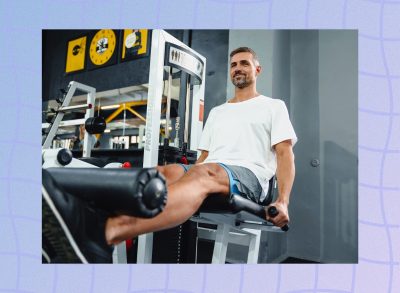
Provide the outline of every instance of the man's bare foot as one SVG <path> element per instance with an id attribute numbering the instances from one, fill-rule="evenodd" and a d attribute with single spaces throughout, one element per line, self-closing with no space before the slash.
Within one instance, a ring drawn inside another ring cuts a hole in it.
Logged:
<path id="1" fill-rule="evenodd" d="M 105 234 L 106 240 L 109 245 L 114 245 L 118 244 L 124 240 L 131 239 L 138 235 L 134 235 L 134 227 L 136 222 L 136 218 L 128 216 L 122 215 L 117 217 L 108 218 L 105 227 Z"/>

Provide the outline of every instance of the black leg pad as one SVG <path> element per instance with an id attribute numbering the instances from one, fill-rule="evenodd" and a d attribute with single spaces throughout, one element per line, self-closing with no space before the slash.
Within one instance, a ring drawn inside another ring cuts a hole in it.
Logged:
<path id="1" fill-rule="evenodd" d="M 114 214 L 122 214 L 146 218 L 150 218 L 155 216 L 161 212 L 165 206 L 167 198 L 167 189 L 165 183 L 165 177 L 154 168 L 120 169 L 86 168 L 48 168 L 47 171 L 57 183 L 67 192 L 97 207 Z"/>

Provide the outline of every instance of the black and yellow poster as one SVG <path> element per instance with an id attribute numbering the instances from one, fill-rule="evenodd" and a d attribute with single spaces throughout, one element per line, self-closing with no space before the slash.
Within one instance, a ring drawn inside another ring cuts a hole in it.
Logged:
<path id="1" fill-rule="evenodd" d="M 118 35 L 115 30 L 107 29 L 103 29 L 96 32 L 91 39 L 89 46 L 88 55 L 88 69 L 93 69 L 101 67 L 115 64 L 117 60 L 118 50 Z"/>
<path id="2" fill-rule="evenodd" d="M 65 73 L 69 73 L 82 70 L 85 68 L 85 58 L 86 46 L 87 38 L 88 37 L 85 36 L 69 41 L 68 44 L 66 62 Z"/>
<path id="3" fill-rule="evenodd" d="M 145 29 L 124 29 L 123 31 L 121 57 L 121 61 L 125 61 L 135 59 L 141 57 L 148 56 L 149 50 L 149 43 L 150 37 L 149 30 Z"/>

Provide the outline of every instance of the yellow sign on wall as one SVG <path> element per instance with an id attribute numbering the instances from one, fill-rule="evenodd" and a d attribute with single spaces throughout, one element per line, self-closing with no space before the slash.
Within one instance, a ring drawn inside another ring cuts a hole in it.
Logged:
<path id="1" fill-rule="evenodd" d="M 117 60 L 114 57 L 114 62 L 111 60 L 117 48 L 117 39 L 116 35 L 114 31 L 110 29 L 102 29 L 97 32 L 92 39 L 89 48 L 89 55 L 91 63 L 95 66 L 99 66 L 108 64 L 112 64 Z"/>
<path id="2" fill-rule="evenodd" d="M 72 40 L 68 42 L 67 55 L 66 65 L 65 72 L 68 73 L 84 69 L 85 65 L 85 57 L 86 47 L 87 37 L 86 36 Z"/>
<path id="3" fill-rule="evenodd" d="M 123 32 L 122 49 L 121 56 L 121 60 L 124 61 L 137 58 L 137 57 L 146 56 L 148 52 L 148 41 L 149 33 L 147 29 L 124 29 Z"/>

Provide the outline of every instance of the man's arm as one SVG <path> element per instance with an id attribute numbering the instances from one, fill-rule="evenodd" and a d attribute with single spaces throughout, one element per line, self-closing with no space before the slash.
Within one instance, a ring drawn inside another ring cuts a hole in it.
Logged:
<path id="1" fill-rule="evenodd" d="M 292 145 L 291 140 L 287 140 L 277 144 L 274 146 L 277 158 L 277 175 L 278 187 L 279 195 L 276 201 L 271 205 L 277 207 L 279 214 L 275 218 L 271 218 L 267 216 L 267 220 L 271 221 L 277 226 L 281 227 L 289 222 L 288 208 L 291 190 L 293 185 L 295 174 L 294 155 L 292 149 Z"/>
<path id="2" fill-rule="evenodd" d="M 197 164 L 201 163 L 208 157 L 208 153 L 210 152 L 203 150 L 202 149 L 200 157 L 198 159 L 195 164 Z"/>

